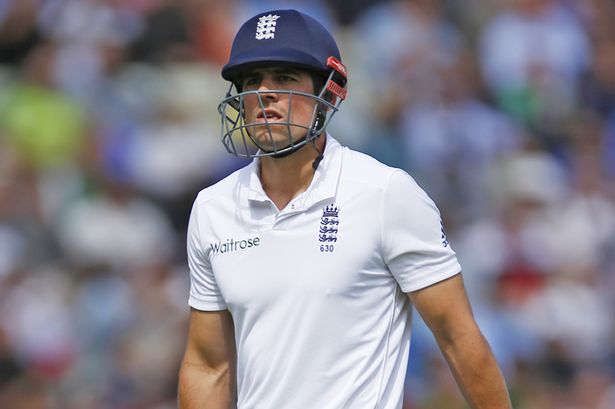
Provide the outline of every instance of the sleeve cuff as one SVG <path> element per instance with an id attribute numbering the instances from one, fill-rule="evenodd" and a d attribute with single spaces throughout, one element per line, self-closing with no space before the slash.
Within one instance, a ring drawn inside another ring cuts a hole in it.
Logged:
<path id="1" fill-rule="evenodd" d="M 405 293 L 416 291 L 427 287 L 461 273 L 461 266 L 455 258 L 454 260 L 443 268 L 435 272 L 432 272 L 414 280 L 409 280 L 408 282 L 400 283 L 401 290 Z"/>
<path id="2" fill-rule="evenodd" d="M 190 296 L 188 302 L 189 306 L 195 309 L 203 311 L 219 311 L 228 309 L 226 303 L 222 300 L 204 301 L 191 296 Z"/>

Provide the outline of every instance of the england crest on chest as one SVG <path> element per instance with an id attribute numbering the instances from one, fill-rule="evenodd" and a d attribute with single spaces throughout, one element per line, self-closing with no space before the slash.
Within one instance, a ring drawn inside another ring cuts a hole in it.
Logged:
<path id="1" fill-rule="evenodd" d="M 339 217 L 340 209 L 334 203 L 323 208 L 323 212 L 320 221 L 318 235 L 318 241 L 321 243 L 320 248 L 321 252 L 334 252 L 334 247 L 333 243 L 337 242 L 340 221 Z"/>

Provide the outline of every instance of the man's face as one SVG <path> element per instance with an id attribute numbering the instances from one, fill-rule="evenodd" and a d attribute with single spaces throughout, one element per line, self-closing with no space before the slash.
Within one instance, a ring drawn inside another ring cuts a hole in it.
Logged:
<path id="1" fill-rule="evenodd" d="M 313 98 L 294 94 L 271 92 L 276 90 L 301 92 L 313 95 L 314 87 L 312 77 L 308 71 L 287 67 L 273 67 L 269 68 L 258 68 L 247 71 L 242 77 L 241 83 L 242 91 L 259 91 L 259 95 L 255 94 L 249 94 L 244 97 L 245 121 L 246 125 L 257 124 L 248 127 L 248 131 L 257 144 L 264 150 L 269 151 L 279 150 L 290 145 L 290 137 L 294 142 L 304 137 L 311 124 L 316 102 Z M 288 127 L 287 123 L 299 125 Z"/>

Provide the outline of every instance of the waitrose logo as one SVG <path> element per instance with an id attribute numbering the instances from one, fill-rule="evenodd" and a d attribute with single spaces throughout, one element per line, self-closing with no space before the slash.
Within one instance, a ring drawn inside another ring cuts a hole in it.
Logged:
<path id="1" fill-rule="evenodd" d="M 242 240 L 228 239 L 224 242 L 210 243 L 210 247 L 214 254 L 232 252 L 239 250 L 243 250 L 249 248 L 255 247 L 260 245 L 260 239 L 258 236 L 253 238 L 244 239 Z"/>

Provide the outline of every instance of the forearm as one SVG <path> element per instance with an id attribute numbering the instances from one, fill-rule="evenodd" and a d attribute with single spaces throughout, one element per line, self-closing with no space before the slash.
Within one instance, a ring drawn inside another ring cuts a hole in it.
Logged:
<path id="1" fill-rule="evenodd" d="M 203 366 L 184 361 L 182 364 L 179 375 L 178 398 L 178 405 L 179 409 L 230 409 L 235 408 L 235 379 L 228 365 L 214 370 Z"/>
<path id="2" fill-rule="evenodd" d="M 510 409 L 511 405 L 509 396 L 503 376 L 487 342 L 480 332 L 476 330 L 465 334 L 456 339 L 446 343 L 439 340 L 440 346 L 462 393 L 473 409 Z"/>

